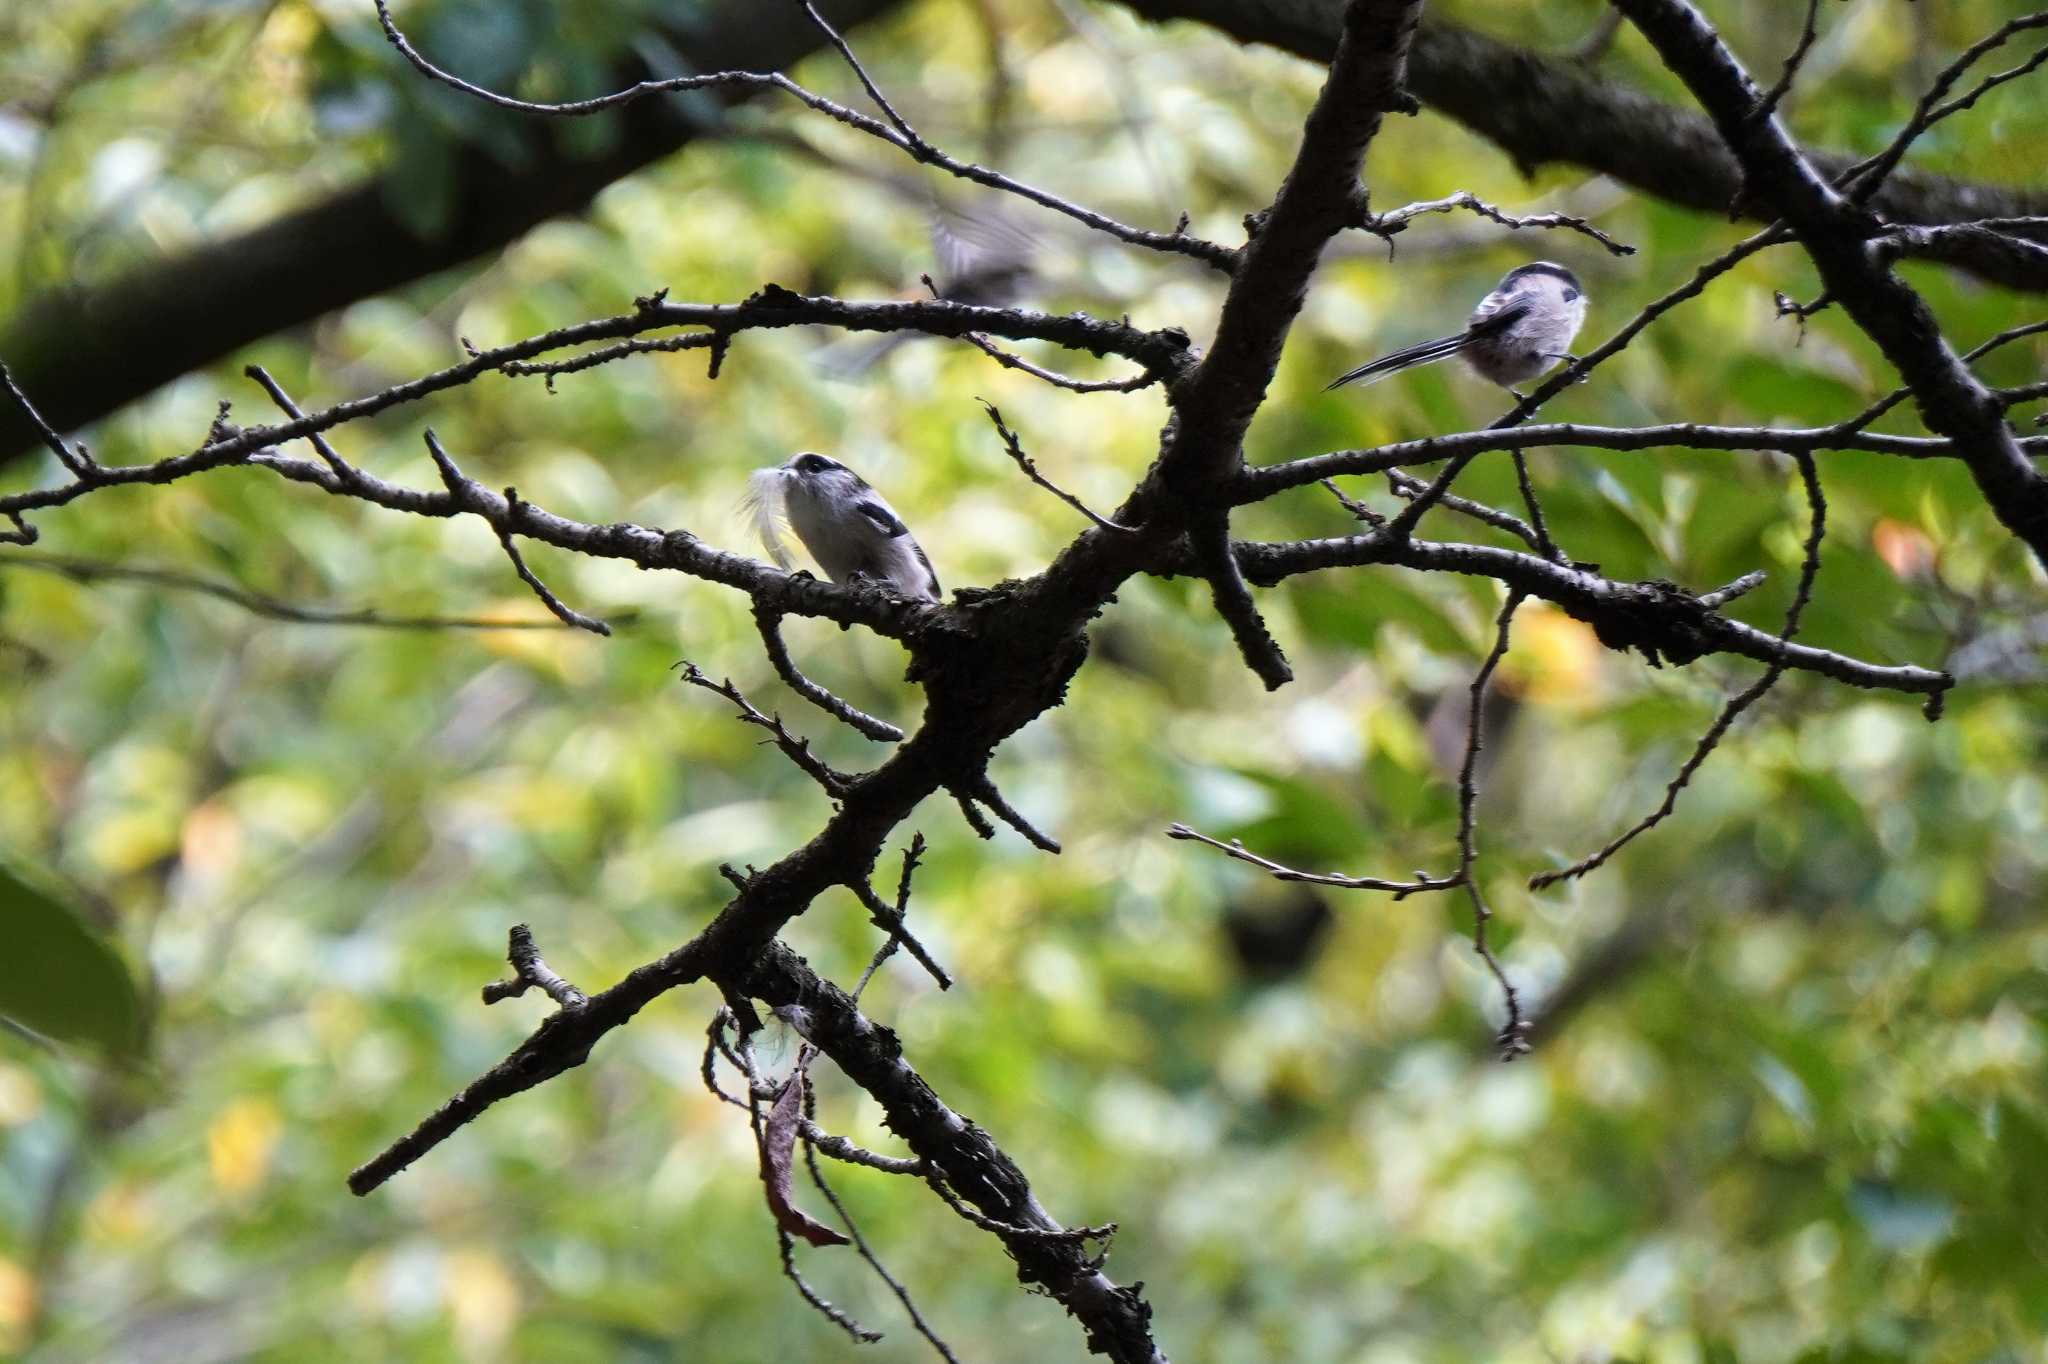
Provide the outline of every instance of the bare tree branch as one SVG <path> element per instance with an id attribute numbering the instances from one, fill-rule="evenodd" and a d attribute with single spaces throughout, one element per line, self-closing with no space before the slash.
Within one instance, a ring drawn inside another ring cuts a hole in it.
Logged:
<path id="1" fill-rule="evenodd" d="M 1280 543 L 1238 542 L 1233 547 L 1249 581 L 1268 585 L 1299 573 L 1379 563 L 1489 577 L 1548 601 L 1591 625 L 1608 648 L 1640 650 L 1654 662 L 1686 663 L 1710 653 L 1728 653 L 1818 674 L 1850 685 L 1937 697 L 1954 684 L 1952 676 L 1912 665 L 1884 666 L 1782 639 L 1705 608 L 1696 597 L 1662 581 L 1623 583 L 1586 569 L 1503 548 L 1448 542 L 1392 539 L 1380 532 L 1360 536 Z"/>
<path id="2" fill-rule="evenodd" d="M 605 623 L 568 607 L 528 568 L 513 539 L 513 530 L 524 522 L 527 509 L 514 488 L 506 487 L 503 496 L 503 518 L 487 517 L 503 549 L 519 577 L 554 615 L 565 623 L 601 636 L 610 636 L 611 630 Z M 466 507 L 483 491 L 482 486 L 461 473 L 431 429 L 423 437 L 451 497 L 460 505 Z"/>
<path id="3" fill-rule="evenodd" d="M 692 663 L 686 661 L 680 664 L 682 681 L 726 698 L 738 711 L 737 720 L 768 731 L 772 743 L 801 770 L 811 777 L 834 799 L 842 797 L 854 779 L 832 768 L 811 752 L 809 740 L 792 735 L 784 726 L 778 715 L 767 715 L 758 710 L 730 680 L 715 683 Z"/>
<path id="4" fill-rule="evenodd" d="M 1591 855 L 1564 868 L 1530 878 L 1530 889 L 1539 890 L 1561 881 L 1581 876 L 1603 865 L 1637 837 L 1655 827 L 1674 812 L 1680 794 L 1738 718 L 1777 683 L 1787 668 L 1783 656 L 1772 661 L 1762 675 L 1725 705 L 1668 786 L 1658 807 Z M 1788 644 L 1798 629 L 1801 617 L 1810 600 L 1819 565 L 1821 544 L 1826 532 L 1826 503 L 1811 454 L 1795 456 L 1809 508 L 1810 521 L 1797 587 L 1778 637 Z M 1936 691 L 1929 700 L 1930 708 L 1937 707 L 1942 693 Z"/>
<path id="5" fill-rule="evenodd" d="M 302 606 L 274 596 L 249 591 L 231 583 L 165 568 L 117 563 L 76 556 L 40 553 L 0 555 L 0 564 L 61 575 L 79 582 L 129 582 L 178 591 L 189 591 L 227 601 L 258 616 L 298 624 L 359 627 L 419 631 L 456 630 L 557 630 L 565 627 L 558 620 L 429 615 L 411 616 L 385 615 L 372 608 L 331 608 Z"/>
<path id="6" fill-rule="evenodd" d="M 97 468 L 88 451 L 81 445 L 75 448 L 65 442 L 18 385 L 5 363 L 0 363 L 0 386 L 64 468 L 77 480 L 87 483 L 94 478 Z"/>
<path id="7" fill-rule="evenodd" d="M 1459 191 L 1445 198 L 1411 204 L 1384 214 L 1369 214 L 1361 225 L 1367 231 L 1389 237 L 1403 229 L 1417 217 L 1463 209 L 1513 230 L 1536 228 L 1574 230 L 1598 242 L 1615 256 L 1633 255 L 1636 248 L 1618 241 L 1583 218 L 1555 212 L 1530 215 L 1510 215 L 1483 201 L 1469 191 Z"/>
<path id="8" fill-rule="evenodd" d="M 1607 176 L 1673 204 L 1725 217 L 1743 182 L 1741 168 L 1708 121 L 1565 55 L 1548 56 L 1434 16 L 1418 30 L 1410 63 L 1410 86 L 1421 103 L 1494 143 L 1526 174 L 1546 165 L 1572 164 Z M 1243 41 L 1267 43 L 1318 63 L 1329 62 L 1336 49 L 1346 0 L 1119 0 L 1148 19 L 1194 19 Z M 1869 205 L 1893 224 L 1941 224 L 1997 216 L 2032 216 L 2048 213 L 2048 194 L 1901 170 L 1888 177 Z M 1943 262 L 2008 287 L 2038 292 L 2048 288 L 2048 271 L 1995 254 L 1958 253 Z M 1855 166 L 1855 157 L 1825 152 L 1814 161 L 1830 177 Z M 1741 210 L 1752 218 L 1769 219 L 1768 206 L 1745 203 Z"/>
<path id="9" fill-rule="evenodd" d="M 1283 489 L 1303 486 L 1336 475 L 1373 473 L 1489 451 L 1542 445 L 1623 451 L 1666 449 L 1811 453 L 1854 450 L 1915 459 L 1959 458 L 1954 443 L 1945 438 L 1868 433 L 1861 428 L 1901 398 L 1897 392 L 1868 410 L 1833 426 L 1809 428 L 1730 427 L 1685 423 L 1633 428 L 1564 423 L 1473 431 L 1335 452 L 1245 470 L 1236 481 L 1232 496 L 1240 504 L 1260 501 Z M 2033 458 L 2048 456 L 2048 438 L 2030 437 L 2017 442 L 2024 453 Z M 2048 322 L 2013 330 L 2022 336 L 2048 329 Z"/>
<path id="10" fill-rule="evenodd" d="M 579 1008 L 587 1003 L 587 996 L 549 967 L 541 956 L 528 925 L 515 924 L 509 932 L 508 960 L 515 972 L 512 979 L 488 984 L 482 988 L 483 1002 L 488 1005 L 522 995 L 530 988 L 539 988 L 561 1008 L 567 1010 Z"/>
<path id="11" fill-rule="evenodd" d="M 1328 886 L 1343 889 L 1363 889 L 1389 892 L 1397 901 L 1413 894 L 1452 888 L 1462 883 L 1457 875 L 1437 879 L 1418 872 L 1414 880 L 1403 882 L 1371 877 L 1353 877 L 1340 874 L 1309 873 L 1290 868 L 1249 851 L 1236 839 L 1224 842 L 1200 833 L 1186 825 L 1176 822 L 1165 831 L 1168 838 L 1196 842 L 1218 849 L 1234 859 L 1256 866 L 1278 880 Z"/>
<path id="12" fill-rule="evenodd" d="M 870 739 L 885 742 L 898 742 L 904 737 L 902 729 L 859 710 L 812 681 L 796 668 L 780 632 L 781 612 L 756 602 L 755 619 L 767 655 L 778 676 L 800 696 Z"/>
<path id="13" fill-rule="evenodd" d="M 1614 0 L 1709 112 L 1730 149 L 1742 164 L 1751 190 L 1783 214 L 1818 267 L 1825 286 L 1880 348 L 1913 390 L 1928 428 L 1949 438 L 2000 522 L 2048 564 L 2048 481 L 2031 466 L 2006 425 L 1995 398 L 1949 347 L 1925 301 L 1864 249 L 1875 226 L 1868 211 L 1834 190 L 1773 119 L 1758 123 L 1747 116 L 1759 98 L 1753 81 L 1705 19 L 1683 0 Z M 2048 13 L 2010 24 L 2048 24 Z M 1881 156 L 1868 174 L 1878 175 L 1887 164 Z M 1899 151 L 1910 141 L 1902 132 Z"/>
<path id="14" fill-rule="evenodd" d="M 1088 508 L 1077 498 L 1055 485 L 1039 472 L 1036 465 L 1024 451 L 1018 438 L 1005 422 L 998 408 L 986 399 L 976 399 L 982 403 L 1012 459 L 1032 482 L 1047 490 L 1098 526 L 1110 530 L 1128 532 L 1131 528 L 1102 517 Z"/>
<path id="15" fill-rule="evenodd" d="M 461 78 L 433 64 L 410 43 L 391 16 L 387 0 L 373 0 L 388 40 L 422 75 L 496 107 L 523 113 L 576 118 L 600 113 L 653 96 L 708 88 L 778 90 L 836 121 L 896 146 L 917 161 L 989 188 L 1016 195 L 1132 245 L 1190 257 L 1227 273 L 1234 267 L 1236 252 L 1180 231 L 1161 233 L 1138 229 L 987 168 L 953 159 L 916 134 L 897 114 L 865 74 L 842 39 L 810 6 L 804 6 L 830 41 L 851 62 L 867 90 L 891 119 L 886 124 L 818 95 L 777 72 L 727 71 L 639 82 L 626 89 L 590 99 L 542 104 L 505 96 Z"/>

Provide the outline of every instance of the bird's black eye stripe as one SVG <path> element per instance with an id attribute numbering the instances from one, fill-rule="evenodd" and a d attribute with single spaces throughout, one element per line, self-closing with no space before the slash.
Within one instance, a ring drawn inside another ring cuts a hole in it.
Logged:
<path id="1" fill-rule="evenodd" d="M 1578 289 L 1567 286 L 1562 291 L 1563 299 L 1568 302 L 1578 299 L 1581 295 Z"/>
<path id="2" fill-rule="evenodd" d="M 809 475 L 815 475 L 837 467 L 833 461 L 826 457 L 815 453 L 807 453 L 798 459 L 796 465 L 799 472 Z"/>

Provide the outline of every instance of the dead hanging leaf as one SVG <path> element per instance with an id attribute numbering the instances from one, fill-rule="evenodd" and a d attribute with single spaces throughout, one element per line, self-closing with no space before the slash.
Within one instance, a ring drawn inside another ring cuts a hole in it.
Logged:
<path id="1" fill-rule="evenodd" d="M 802 1095 L 810 1053 L 807 1048 L 769 1111 L 761 1130 L 761 1177 L 766 1189 L 767 1202 L 780 1228 L 816 1246 L 851 1244 L 846 1236 L 811 1217 L 795 1206 L 791 1197 L 795 1143 L 802 1116 Z"/>
<path id="2" fill-rule="evenodd" d="M 1871 527 L 1872 548 L 1898 578 L 1910 581 L 1930 577 L 1938 566 L 1939 552 L 1934 540 L 1916 526 L 1890 518 L 1881 518 Z"/>

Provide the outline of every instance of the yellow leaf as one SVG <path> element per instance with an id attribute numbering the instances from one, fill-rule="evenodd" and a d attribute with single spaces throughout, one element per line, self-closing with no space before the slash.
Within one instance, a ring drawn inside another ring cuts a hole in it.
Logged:
<path id="1" fill-rule="evenodd" d="M 12 1352 L 22 1346 L 25 1330 L 34 1314 L 37 1295 L 36 1280 L 26 1269 L 11 1259 L 0 1257 L 0 1352 Z"/>
<path id="2" fill-rule="evenodd" d="M 469 1360 L 493 1360 L 503 1356 L 503 1347 L 517 1324 L 520 1294 L 516 1280 L 499 1257 L 486 1249 L 467 1249 L 450 1254 L 446 1267 L 446 1293 L 462 1355 Z"/>
<path id="3" fill-rule="evenodd" d="M 283 1123 L 274 1105 L 263 1098 L 241 1098 L 230 1104 L 212 1121 L 207 1136 L 210 1167 L 216 1183 L 230 1195 L 245 1196 L 259 1187 L 266 1176 Z"/>
<path id="4" fill-rule="evenodd" d="M 43 1110 L 44 1100 L 41 1085 L 33 1073 L 19 1066 L 0 1064 L 0 1128 L 18 1127 L 34 1119 Z"/>
<path id="5" fill-rule="evenodd" d="M 1603 649 L 1589 626 L 1551 607 L 1532 605 L 1519 613 L 1513 626 L 1512 651 L 1502 665 L 1504 672 L 1521 684 L 1524 695 L 1535 704 L 1583 705 L 1597 700 L 1605 691 L 1602 672 Z"/>

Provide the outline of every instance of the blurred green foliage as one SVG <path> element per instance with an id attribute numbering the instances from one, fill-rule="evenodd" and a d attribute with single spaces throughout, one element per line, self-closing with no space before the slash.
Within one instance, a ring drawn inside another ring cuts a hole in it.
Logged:
<path id="1" fill-rule="evenodd" d="M 1110 1272 L 1146 1282 L 1163 1346 L 1184 1361 L 2023 1361 L 2048 1352 L 2047 788 L 2040 689 L 1968 685 L 1931 727 L 1911 701 L 1790 678 L 1705 768 L 1674 819 L 1588 882 L 1531 896 L 1526 876 L 1583 853 L 1647 808 L 1746 665 L 1650 671 L 1552 610 L 1523 612 L 1495 706 L 1481 839 L 1508 967 L 1549 1022 L 1526 1063 L 1490 1059 L 1499 1007 L 1450 900 L 1318 895 L 1160 836 L 1176 818 L 1310 868 L 1393 875 L 1451 859 L 1461 704 L 1499 598 L 1493 584 L 1364 570 L 1297 581 L 1265 598 L 1301 679 L 1267 697 L 1187 583 L 1134 582 L 1102 622 L 1071 699 L 1003 751 L 996 776 L 1066 853 L 975 840 L 941 801 L 915 819 L 932 843 L 912 917 L 963 985 L 947 996 L 893 964 L 867 998 L 941 1094 L 997 1134 L 1062 1218 L 1122 1221 Z M 343 1174 L 525 1036 L 542 1002 L 477 1005 L 519 920 L 569 978 L 594 989 L 684 939 L 724 901 L 718 863 L 765 863 L 809 835 L 826 810 L 817 790 L 669 666 L 686 656 L 782 713 L 842 767 L 877 756 L 775 683 L 740 602 L 721 589 L 529 548 L 536 572 L 619 633 L 317 629 L 256 619 L 223 602 L 0 566 L 0 852 L 48 872 L 145 977 L 146 1063 L 118 1074 L 71 1050 L 0 1036 L 0 1348 L 46 1359 L 738 1360 L 841 1357 L 852 1348 L 781 1280 L 746 1127 L 696 1084 L 708 991 L 668 997 L 563 1079 L 502 1106 L 368 1201 L 348 1197 Z M 336 433 L 342 451 L 381 475 L 433 485 L 418 432 L 430 420 L 466 468 L 569 516 L 683 527 L 738 549 L 743 475 L 800 447 L 832 450 L 869 475 L 914 524 L 948 585 L 1034 572 L 1081 524 L 1017 477 L 973 398 L 997 401 L 1049 476 L 1106 510 L 1151 459 L 1161 400 L 1060 394 L 946 343 L 908 345 L 856 386 L 820 374 L 821 335 L 743 336 L 714 383 L 697 355 L 644 357 L 543 386 L 499 377 Z M 0 313 L 41 289 L 168 257 L 384 167 L 427 232 L 451 131 L 518 153 L 504 116 L 423 88 L 384 46 L 364 0 L 82 0 L 0 14 Z M 847 129 L 766 106 L 485 263 L 349 309 L 178 382 L 91 434 L 103 459 L 143 461 L 193 445 L 221 395 L 263 412 L 239 366 L 262 362 L 308 407 L 371 391 L 485 344 L 620 309 L 638 292 L 727 302 L 767 281 L 864 297 L 907 291 L 930 265 L 921 209 L 866 172 L 906 169 Z M 1225 238 L 1271 194 L 1319 77 L 1299 61 L 1101 8 L 921 2 L 856 37 L 873 70 L 927 135 L 1114 213 Z M 1590 214 L 1641 254 L 1433 217 L 1398 241 L 1346 243 L 1323 273 L 1251 441 L 1256 461 L 1484 423 L 1499 396 L 1448 368 L 1337 396 L 1321 384 L 1364 353 L 1444 331 L 1508 264 L 1543 254 L 1589 278 L 1596 338 L 1740 234 L 1559 168 L 1526 183 L 1495 150 L 1429 115 L 1389 123 L 1367 168 L 1379 207 L 1463 190 Z M 159 489 L 112 489 L 40 519 L 47 548 L 225 576 L 301 603 L 537 618 L 485 528 L 387 515 L 238 470 Z M 1809 638 L 1863 657 L 1926 663 L 2040 600 L 2041 578 L 1948 464 L 1824 455 L 1831 527 Z M 1800 332 L 1770 301 L 1819 287 L 1783 249 L 1754 259 L 1550 409 L 1586 421 L 1828 422 L 1890 387 L 1875 350 L 1831 311 Z M 1534 451 L 1552 526 L 1575 558 L 1706 588 L 1762 566 L 1772 581 L 1733 610 L 1768 627 L 1787 602 L 1805 517 L 1788 465 L 1763 455 Z M 1076 1358 L 1073 1324 L 1017 1289 L 998 1247 L 914 1186 L 850 1170 L 837 1183 L 880 1253 L 969 1360 Z M 1835 3 L 1787 117 L 1803 135 L 1856 152 L 1881 146 L 1931 69 L 2018 4 Z M 615 52 L 699 7 L 453 0 L 403 9 L 425 48 L 463 73 L 535 95 L 596 91 Z M 1216 280 L 1046 221 L 1053 310 L 1081 306 L 1206 333 Z M 2048 114 L 2036 84 L 1948 123 L 1918 159 L 1946 171 L 2039 184 Z M 797 621 L 790 642 L 814 677 L 905 723 L 918 704 L 891 643 Z M 928 1358 L 893 1302 L 848 1251 L 812 1251 L 805 1273 L 889 1338 L 862 1358 Z M 1598 4 L 1462 0 L 1434 11 L 1551 50 L 1584 36 Z M 2039 303 L 1913 267 L 1958 347 L 2034 317 Z M 794 945 L 843 982 L 875 946 L 863 913 L 839 896 L 791 926 Z M 1791 48 L 1802 5 L 1720 0 L 1709 7 L 1760 72 Z M 1342 510 L 1310 488 L 1240 518 L 1261 538 L 1341 533 Z M 821 1120 L 885 1150 L 875 1106 L 820 1064 Z M 1602 70 L 1673 93 L 1627 34 Z M 1984 362 L 1992 383 L 2038 376 L 2038 340 Z M 1486 458 L 1460 490 L 1507 503 L 1513 472 Z M 815 58 L 798 77 L 857 103 L 849 72 Z M 824 152 L 823 164 L 744 136 L 786 130 Z"/>

